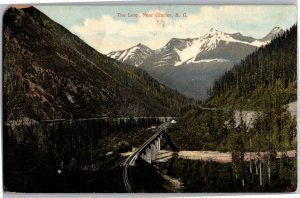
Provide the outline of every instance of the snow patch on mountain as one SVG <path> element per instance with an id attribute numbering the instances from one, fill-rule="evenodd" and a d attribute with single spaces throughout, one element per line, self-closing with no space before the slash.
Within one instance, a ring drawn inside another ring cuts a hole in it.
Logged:
<path id="1" fill-rule="evenodd" d="M 109 53 L 109 55 L 108 56 L 112 58 L 117 59 L 121 54 L 121 52 L 119 51 L 114 52 Z"/>
<path id="2" fill-rule="evenodd" d="M 187 64 L 194 63 L 201 63 L 216 62 L 230 62 L 230 60 L 226 59 L 219 58 L 216 58 L 212 59 L 204 59 L 196 61 L 194 60 L 189 60 L 186 62 Z"/>
<path id="3" fill-rule="evenodd" d="M 258 47 L 260 47 L 269 43 L 271 41 L 265 41 L 265 42 L 257 40 L 256 40 L 252 42 L 251 41 L 251 45 Z"/>

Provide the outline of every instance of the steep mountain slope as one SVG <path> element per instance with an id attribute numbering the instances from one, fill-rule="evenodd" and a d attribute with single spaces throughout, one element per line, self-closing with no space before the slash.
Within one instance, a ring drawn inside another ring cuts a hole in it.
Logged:
<path id="1" fill-rule="evenodd" d="M 211 96 L 207 102 L 208 105 L 217 106 L 228 106 L 248 108 L 254 109 L 259 108 L 278 108 L 288 103 L 296 100 L 297 92 L 297 40 L 297 26 L 295 25 L 278 37 L 272 40 L 270 44 L 260 48 L 256 51 L 249 55 L 240 63 L 215 82 L 210 94 Z"/>
<path id="2" fill-rule="evenodd" d="M 124 60 L 125 54 L 120 59 L 120 55 L 133 50 L 130 49 L 111 53 L 108 55 L 113 58 L 118 55 L 116 59 L 122 62 L 137 66 L 147 71 L 152 76 L 159 81 L 169 86 L 190 97 L 203 100 L 207 97 L 206 90 L 212 85 L 214 80 L 216 79 L 235 64 L 252 52 L 258 47 L 269 43 L 271 39 L 277 35 L 283 33 L 282 29 L 276 27 L 261 39 L 256 39 L 251 37 L 245 36 L 240 33 L 229 34 L 212 28 L 208 33 L 200 37 L 191 39 L 185 39 L 173 38 L 163 47 L 147 54 L 147 56 L 142 56 L 137 53 L 132 52 L 129 57 L 140 60 L 132 63 L 128 58 Z M 179 74 L 184 71 L 184 75 Z M 194 86 L 197 81 L 198 85 Z M 195 78 L 195 73 L 198 76 Z"/>
<path id="3" fill-rule="evenodd" d="M 184 64 L 179 67 L 170 66 L 158 67 L 152 67 L 144 68 L 149 74 L 162 83 L 177 90 L 181 93 L 185 95 L 193 98 L 202 100 L 206 98 L 207 92 L 208 87 L 213 86 L 214 79 L 217 79 L 227 71 L 232 68 L 233 62 L 222 62 L 213 61 L 209 62 L 204 62 L 200 64 L 202 65 L 196 64 Z"/>
<path id="4" fill-rule="evenodd" d="M 20 119 L 27 117 L 38 120 L 59 118 L 88 117 L 107 115 L 131 116 L 152 115 L 171 115 L 179 112 L 180 106 L 188 102 L 186 98 L 174 91 L 160 84 L 140 69 L 120 63 L 97 52 L 77 37 L 36 9 L 30 6 L 30 8 L 20 9 L 11 8 L 7 10 L 4 16 L 3 36 L 4 64 L 3 69 L 4 89 L 4 120 Z"/>

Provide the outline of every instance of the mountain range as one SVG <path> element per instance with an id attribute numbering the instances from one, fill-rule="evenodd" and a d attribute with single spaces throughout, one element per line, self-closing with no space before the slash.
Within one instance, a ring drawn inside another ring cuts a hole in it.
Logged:
<path id="1" fill-rule="evenodd" d="M 166 45 L 159 49 L 153 50 L 146 46 L 140 43 L 128 49 L 124 50 L 111 52 L 106 55 L 110 57 L 127 64 L 142 68 L 148 72 L 154 78 L 170 87 L 179 91 L 187 96 L 202 100 L 207 97 L 207 90 L 217 78 L 247 55 L 254 51 L 259 47 L 269 43 L 271 39 L 284 32 L 280 27 L 274 27 L 267 35 L 262 38 L 258 39 L 249 36 L 245 36 L 240 33 L 236 33 L 230 34 L 211 28 L 209 32 L 201 37 L 184 39 L 176 38 L 172 38 Z"/>
<path id="2" fill-rule="evenodd" d="M 190 103 L 187 98 L 175 91 L 159 83 L 141 69 L 118 62 L 96 51 L 72 33 L 46 16 L 34 7 L 21 9 L 9 8 L 5 13 L 3 21 L 3 49 L 4 53 L 3 66 L 3 92 L 4 120 L 17 120 L 27 118 L 37 120 L 67 118 L 85 118 L 103 116 L 141 116 L 162 115 L 176 115 L 180 110 L 181 105 Z"/>

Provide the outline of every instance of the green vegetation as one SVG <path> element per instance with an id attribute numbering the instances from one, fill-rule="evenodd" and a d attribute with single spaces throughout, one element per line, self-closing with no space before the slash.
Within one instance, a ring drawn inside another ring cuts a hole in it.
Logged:
<path id="1" fill-rule="evenodd" d="M 234 165 L 230 163 L 223 164 L 215 162 L 176 159 L 172 165 L 172 169 L 168 171 L 168 174 L 174 177 L 179 178 L 183 181 L 183 191 L 186 192 L 255 192 L 288 192 L 295 191 L 297 187 L 297 177 L 295 173 L 297 168 L 296 161 L 295 159 L 290 159 L 286 157 L 279 159 L 274 159 L 271 168 L 272 172 L 270 176 L 270 183 L 268 177 L 268 167 L 266 162 L 261 162 L 262 168 L 262 185 L 260 185 L 259 168 L 259 163 L 255 164 L 252 161 L 252 165 L 248 162 L 244 164 L 244 176 L 235 173 Z M 250 167 L 250 166 L 252 166 L 252 173 Z M 244 185 L 242 184 L 244 179 Z"/>
<path id="2" fill-rule="evenodd" d="M 296 119 L 289 114 L 285 109 L 273 110 L 268 112 L 260 113 L 253 123 L 253 127 L 246 126 L 246 123 L 243 123 L 236 129 L 236 120 L 233 119 L 233 112 L 217 111 L 212 111 L 197 109 L 193 109 L 182 118 L 180 119 L 178 123 L 168 130 L 168 132 L 175 145 L 181 150 L 207 150 L 232 151 L 235 146 L 231 145 L 232 143 L 242 145 L 244 151 L 266 151 L 270 150 L 285 151 L 295 149 L 297 144 L 296 142 L 297 136 Z"/>
<path id="3" fill-rule="evenodd" d="M 178 122 L 178 123 L 168 130 L 168 133 L 176 146 L 181 150 L 225 150 L 220 148 L 225 147 L 221 144 L 226 144 L 229 132 L 226 128 L 223 127 L 225 121 L 230 119 L 231 112 L 221 112 L 201 110 L 202 109 L 195 109 L 191 110 L 182 117 Z"/>
<path id="4" fill-rule="evenodd" d="M 297 73 L 297 27 L 296 24 L 283 34 L 272 40 L 270 44 L 260 48 L 248 56 L 231 70 L 225 73 L 214 85 L 209 91 L 210 98 L 203 103 L 203 107 L 211 107 L 215 109 L 205 110 L 195 107 L 189 108 L 179 122 L 168 131 L 175 145 L 182 150 L 214 150 L 231 152 L 233 162 L 229 164 L 220 164 L 212 162 L 198 162 L 186 160 L 177 160 L 174 166 L 175 170 L 169 174 L 181 178 L 185 183 L 186 192 L 217 192 L 224 191 L 228 192 L 265 191 L 295 191 L 297 184 L 296 159 L 282 158 L 276 160 L 276 151 L 296 150 L 297 140 L 296 118 L 291 115 L 284 106 L 290 102 L 296 101 L 297 89 L 296 85 Z M 249 162 L 244 162 L 244 155 L 246 151 L 260 152 L 264 151 L 268 154 L 262 159 Z M 256 111 L 256 115 L 253 119 L 251 126 L 242 118 L 237 118 L 235 113 L 246 110 Z M 254 174 L 254 164 L 255 162 L 256 173 Z M 261 170 L 257 173 L 257 167 Z"/>
<path id="5" fill-rule="evenodd" d="M 213 87 L 209 91 L 210 98 L 205 103 L 206 106 L 221 107 L 232 107 L 238 109 L 244 109 L 259 110 L 275 108 L 279 108 L 283 105 L 296 100 L 297 60 L 297 25 L 295 25 L 281 35 L 271 41 L 271 43 L 263 47 L 259 48 L 248 56 L 231 70 L 225 73 L 220 79 L 216 81 Z"/>
<path id="6" fill-rule="evenodd" d="M 6 191 L 29 192 L 122 192 L 123 186 L 121 177 L 122 173 L 119 166 L 124 159 L 119 153 L 130 151 L 134 147 L 138 147 L 151 136 L 155 132 L 145 128 L 161 123 L 157 119 L 153 118 L 135 120 L 131 119 L 125 122 L 121 120 L 105 120 L 101 119 L 97 120 L 73 121 L 62 121 L 51 123 L 46 123 L 14 126 L 5 125 L 3 136 L 4 150 L 3 169 L 4 167 L 4 187 Z M 59 169 L 62 173 L 57 173 Z"/>

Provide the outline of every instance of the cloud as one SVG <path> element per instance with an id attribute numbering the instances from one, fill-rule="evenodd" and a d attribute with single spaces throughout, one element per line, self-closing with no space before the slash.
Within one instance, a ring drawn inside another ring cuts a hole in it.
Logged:
<path id="1" fill-rule="evenodd" d="M 195 20 L 198 16 L 201 19 L 205 18 L 200 25 L 206 29 L 209 25 L 213 25 L 217 28 L 230 32 L 239 32 L 256 37 L 261 37 L 269 31 L 275 26 L 282 26 L 282 28 L 287 28 L 296 22 L 296 6 L 256 6 L 222 6 L 215 8 L 208 6 L 202 7 L 199 15 L 195 15 Z"/>
<path id="2" fill-rule="evenodd" d="M 144 43 L 153 49 L 157 49 L 163 46 L 169 40 L 174 37 L 185 38 L 192 38 L 202 36 L 212 27 L 229 33 L 240 32 L 245 35 L 252 36 L 258 38 L 262 37 L 270 31 L 275 26 L 279 26 L 285 29 L 296 23 L 296 6 L 200 6 L 198 12 L 194 13 L 186 13 L 187 17 L 174 18 L 162 17 L 155 17 L 156 13 L 167 14 L 166 10 L 149 10 L 147 14 L 153 14 L 154 17 L 142 17 L 130 20 L 119 17 L 115 17 L 108 15 L 103 15 L 99 18 L 87 18 L 80 24 L 75 25 L 70 28 L 72 32 L 78 35 L 90 45 L 99 51 L 105 54 L 111 51 L 126 49 L 140 42 Z M 176 13 L 170 13 L 174 16 Z"/>
<path id="3" fill-rule="evenodd" d="M 107 15 L 102 15 L 99 19 L 89 18 L 85 19 L 82 24 L 76 25 L 71 27 L 70 30 L 74 33 L 78 35 L 89 44 L 96 49 L 103 53 L 107 53 L 113 50 L 117 50 L 124 49 L 130 47 L 140 41 L 139 40 L 147 42 L 148 38 L 155 38 L 157 41 L 157 37 L 167 32 L 170 32 L 170 30 L 166 30 L 166 27 L 172 27 L 168 25 L 169 19 L 165 18 L 153 17 L 147 17 L 139 18 L 134 22 L 127 22 L 121 19 L 115 19 L 111 16 Z M 156 10 L 151 10 L 147 13 L 151 14 L 160 13 L 165 13 L 164 11 Z"/>

